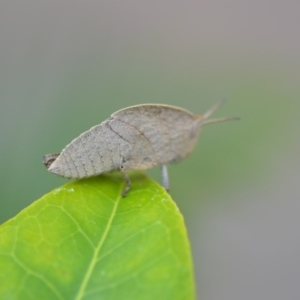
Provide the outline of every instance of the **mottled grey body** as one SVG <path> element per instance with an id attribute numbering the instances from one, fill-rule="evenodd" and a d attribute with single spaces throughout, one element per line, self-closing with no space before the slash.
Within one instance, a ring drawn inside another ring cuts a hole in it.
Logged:
<path id="1" fill-rule="evenodd" d="M 170 163 L 181 161 L 191 153 L 195 146 L 202 126 L 208 123 L 223 121 L 228 119 L 207 120 L 211 113 L 219 107 L 222 102 L 219 102 L 213 109 L 203 116 L 195 115 L 181 108 L 165 105 L 150 104 L 133 106 L 118 111 L 109 118 L 99 125 L 93 127 L 79 136 L 64 148 L 60 154 L 51 154 L 44 156 L 44 163 L 49 171 L 60 176 L 70 178 L 83 178 L 97 175 L 114 170 L 121 170 L 127 182 L 127 186 L 123 194 L 127 193 L 130 187 L 130 181 L 126 173 L 127 170 L 143 170 L 152 168 L 156 166 L 163 166 L 162 170 L 164 186 L 168 188 L 168 181 L 166 165 Z"/>

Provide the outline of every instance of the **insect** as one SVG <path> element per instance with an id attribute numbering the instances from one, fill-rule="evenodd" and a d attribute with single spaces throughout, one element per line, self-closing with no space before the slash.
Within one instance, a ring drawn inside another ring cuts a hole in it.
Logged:
<path id="1" fill-rule="evenodd" d="M 80 179 L 94 176 L 114 170 L 120 170 L 125 180 L 126 185 L 122 194 L 123 198 L 128 193 L 131 187 L 131 183 L 127 170 L 145 170 L 161 165 L 162 185 L 169 191 L 169 181 L 167 169 L 167 164 L 179 162 L 188 156 L 195 147 L 202 127 L 209 124 L 239 119 L 235 117 L 212 119 L 208 119 L 226 100 L 222 100 L 217 103 L 203 115 L 196 115 L 184 109 L 173 106 L 158 104 L 145 104 L 133 106 L 115 112 L 107 120 L 83 133 L 66 146 L 60 153 L 48 154 L 43 157 L 43 162 L 49 172 L 63 177 Z"/>

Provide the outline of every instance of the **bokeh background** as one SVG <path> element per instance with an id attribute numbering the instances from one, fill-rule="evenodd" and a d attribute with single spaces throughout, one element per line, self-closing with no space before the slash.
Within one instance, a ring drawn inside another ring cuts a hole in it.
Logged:
<path id="1" fill-rule="evenodd" d="M 56 1 L 0 1 L 0 224 L 12 217 L 25 207 L 52 189 L 63 184 L 66 180 L 54 176 L 46 171 L 41 161 L 43 154 L 59 151 L 76 136 L 107 118 L 112 112 L 130 105 L 145 103 L 162 103 L 180 106 L 201 114 L 223 97 L 230 99 L 215 116 L 240 116 L 243 120 L 209 126 L 204 130 L 196 150 L 190 158 L 178 165 L 170 167 L 171 193 L 184 215 L 191 240 L 199 299 L 212 300 L 223 299 L 300 299 L 300 194 L 299 190 L 300 150 L 299 128 L 300 124 L 300 4 L 299 0 L 273 1 L 262 0 L 192 1 L 76 1 Z M 151 177 L 160 180 L 159 169 L 149 172 Z"/>

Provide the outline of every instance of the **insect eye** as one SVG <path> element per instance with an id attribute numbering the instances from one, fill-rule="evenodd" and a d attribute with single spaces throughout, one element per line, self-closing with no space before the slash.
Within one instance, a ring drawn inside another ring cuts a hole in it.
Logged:
<path id="1" fill-rule="evenodd" d="M 50 154 L 43 156 L 43 163 L 48 170 L 49 168 L 54 161 L 56 160 L 59 155 L 60 154 Z"/>
<path id="2" fill-rule="evenodd" d="M 51 164 L 55 161 L 55 158 L 50 158 L 52 159 L 49 159 L 45 161 L 43 161 L 43 162 L 47 169 L 49 168 Z"/>

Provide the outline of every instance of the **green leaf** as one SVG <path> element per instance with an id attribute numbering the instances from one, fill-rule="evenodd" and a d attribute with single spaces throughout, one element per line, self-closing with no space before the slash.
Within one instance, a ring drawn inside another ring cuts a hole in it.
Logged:
<path id="1" fill-rule="evenodd" d="M 169 195 L 161 186 L 148 178 L 142 173 L 131 173 L 132 188 L 125 198 L 120 197 L 125 183 L 119 174 L 115 174 L 86 179 L 69 183 L 47 194 L 0 227 L 0 299 L 123 299 L 195 299 L 194 282 L 190 249 L 186 231 L 182 217 L 177 207 Z"/>

